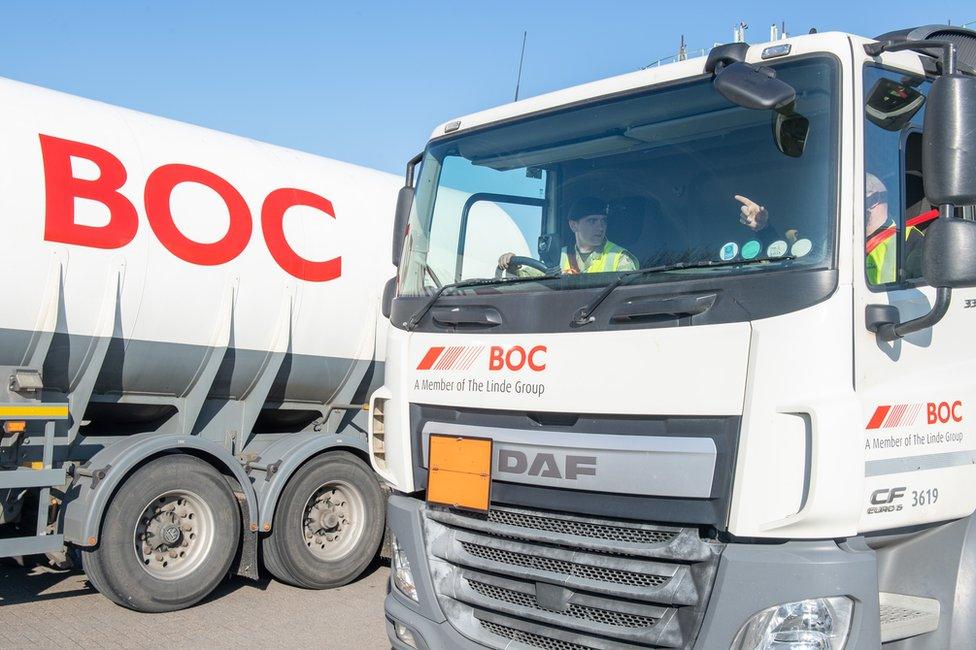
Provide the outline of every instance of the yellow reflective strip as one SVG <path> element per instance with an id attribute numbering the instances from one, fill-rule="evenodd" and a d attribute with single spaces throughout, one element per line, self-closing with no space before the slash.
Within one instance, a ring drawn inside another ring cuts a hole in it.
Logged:
<path id="1" fill-rule="evenodd" d="M 67 417 L 69 412 L 67 404 L 62 406 L 0 406 L 0 418 L 21 417 Z"/>

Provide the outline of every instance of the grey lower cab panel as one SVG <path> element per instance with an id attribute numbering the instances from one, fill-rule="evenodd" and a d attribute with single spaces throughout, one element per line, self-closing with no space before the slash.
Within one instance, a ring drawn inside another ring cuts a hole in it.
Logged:
<path id="1" fill-rule="evenodd" d="M 944 648 L 972 647 L 976 632 L 976 516 L 971 515 L 961 519 L 903 530 L 875 533 L 866 539 L 875 550 L 878 560 L 878 584 L 883 596 L 882 624 L 886 639 L 903 623 L 922 624 L 928 619 L 927 627 L 931 627 L 935 616 L 934 601 L 938 603 L 938 628 L 890 643 L 884 647 L 900 650 L 940 650 Z M 915 602 L 905 601 L 904 596 L 923 599 Z M 899 605 L 903 606 L 900 612 L 893 610 L 891 605 Z M 899 636 L 911 630 L 901 629 Z"/>
<path id="2" fill-rule="evenodd" d="M 425 506 L 420 511 L 426 544 L 424 551 L 438 605 L 461 635 L 489 647 L 504 648 L 512 641 L 539 647 L 604 648 L 652 647 L 677 648 L 690 646 L 700 626 L 722 545 L 700 539 L 695 529 L 606 520 L 495 506 L 486 517 Z"/>
<path id="3" fill-rule="evenodd" d="M 695 649 L 728 648 L 741 628 L 751 616 L 769 607 L 816 597 L 849 596 L 854 602 L 853 618 L 846 648 L 871 649 L 880 647 L 877 563 L 874 552 L 858 537 L 839 544 L 832 540 L 775 542 L 766 544 L 728 544 L 723 552 L 715 582 L 712 596 Z"/>
<path id="4" fill-rule="evenodd" d="M 411 601 L 392 585 L 386 601 L 387 618 L 409 626 L 430 650 L 445 648 L 552 648 L 582 650 L 593 648 L 684 647 L 700 649 L 729 648 L 740 628 L 752 615 L 768 607 L 808 598 L 846 594 L 856 602 L 847 648 L 876 648 L 880 646 L 877 566 L 874 552 L 856 538 L 841 544 L 831 541 L 715 545 L 700 538 L 697 529 L 578 517 L 562 514 L 501 508 L 482 516 L 431 508 L 418 499 L 393 494 L 388 507 L 388 523 L 411 565 L 419 602 Z M 668 587 L 678 574 L 676 566 L 692 567 L 691 583 Z M 553 553 L 551 549 L 571 546 L 579 551 L 574 557 Z M 480 537 L 484 542 L 485 551 L 469 546 Z M 391 643 L 397 648 L 406 647 L 397 641 L 391 624 Z M 701 621 L 687 614 L 703 607 Z M 630 559 L 625 566 L 613 561 L 621 555 Z M 602 547 L 611 553 L 592 553 Z M 679 604 L 696 599 L 697 605 Z"/>
<path id="5" fill-rule="evenodd" d="M 527 429 L 513 429 L 429 422 L 423 426 L 423 454 L 420 460 L 426 468 L 430 434 L 441 434 L 493 438 L 492 476 L 511 482 L 608 493 L 700 498 L 708 498 L 711 493 L 717 454 L 715 442 L 711 438 L 664 436 L 626 436 L 606 434 L 553 432 Z"/>
<path id="6" fill-rule="evenodd" d="M 638 513 L 649 520 L 687 525 L 711 525 L 723 530 L 727 523 L 733 468 L 741 420 L 738 416 L 629 416 L 577 413 L 539 413 L 450 407 L 412 403 L 410 407 L 411 444 L 414 461 L 414 484 L 419 491 L 427 487 L 426 442 L 432 433 L 461 434 L 492 438 L 498 441 L 492 483 L 492 502 L 522 508 L 571 512 L 584 516 L 628 519 Z"/>

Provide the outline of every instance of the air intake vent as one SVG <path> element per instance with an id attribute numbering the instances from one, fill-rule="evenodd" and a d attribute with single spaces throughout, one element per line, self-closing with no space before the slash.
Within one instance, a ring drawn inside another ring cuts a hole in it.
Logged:
<path id="1" fill-rule="evenodd" d="M 533 647 L 548 650 L 591 650 L 592 646 L 586 646 L 520 630 L 493 622 L 481 620 L 481 625 L 492 634 Z"/>
<path id="2" fill-rule="evenodd" d="M 483 596 L 515 605 L 568 616 L 616 627 L 639 628 L 650 628 L 659 620 L 654 617 L 604 609 L 582 605 L 570 604 L 565 613 L 543 607 L 533 595 L 489 584 L 468 578 L 468 584 L 474 591 Z"/>
<path id="3" fill-rule="evenodd" d="M 638 523 L 624 520 L 585 518 L 564 513 L 494 505 L 487 514 L 462 513 L 432 506 L 424 509 L 425 536 L 435 591 L 451 624 L 466 637 L 498 650 L 514 647 L 618 650 L 638 648 L 687 648 L 694 645 L 714 577 L 721 545 L 703 539 L 695 528 Z"/>
<path id="4" fill-rule="evenodd" d="M 387 469 L 387 460 L 385 450 L 385 413 L 386 405 L 388 400 L 381 398 L 376 398 L 373 403 L 370 415 L 370 448 L 373 462 L 377 468 L 383 470 Z"/>
<path id="5" fill-rule="evenodd" d="M 476 557 L 509 566 L 537 569 L 541 571 L 572 576 L 594 581 L 641 587 L 658 587 L 670 581 L 670 576 L 654 575 L 587 565 L 542 556 L 519 553 L 491 546 L 470 543 L 461 541 L 461 546 L 468 553 Z"/>

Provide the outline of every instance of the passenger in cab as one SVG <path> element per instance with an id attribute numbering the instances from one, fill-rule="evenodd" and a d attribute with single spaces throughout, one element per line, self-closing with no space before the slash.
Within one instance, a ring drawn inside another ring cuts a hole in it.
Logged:
<path id="1" fill-rule="evenodd" d="M 898 282 L 896 235 L 899 229 L 895 218 L 889 214 L 888 193 L 885 184 L 874 174 L 866 173 L 865 182 L 865 264 L 867 279 L 872 286 Z M 920 227 L 938 216 L 937 210 L 929 210 L 906 221 L 905 238 L 905 262 L 904 277 L 915 278 L 921 276 L 921 253 L 924 234 Z M 756 234 L 771 230 L 768 224 L 768 213 L 764 207 L 745 197 L 736 195 L 735 199 L 742 204 L 740 221 Z"/>
<path id="2" fill-rule="evenodd" d="M 897 233 L 899 228 L 894 218 L 889 215 L 887 190 L 881 179 L 868 172 L 865 179 L 865 193 L 866 273 L 870 284 L 874 285 L 898 282 L 897 263 Z M 937 217 L 938 211 L 931 210 L 906 221 L 905 238 L 905 277 L 912 278 L 921 277 L 921 253 L 924 234 L 918 226 Z"/>

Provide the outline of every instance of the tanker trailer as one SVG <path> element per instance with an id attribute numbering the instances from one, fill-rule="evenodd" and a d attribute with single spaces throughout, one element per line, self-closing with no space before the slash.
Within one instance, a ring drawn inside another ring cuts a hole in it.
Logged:
<path id="1" fill-rule="evenodd" d="M 374 557 L 384 532 L 385 497 L 367 462 L 363 404 L 382 379 L 386 322 L 380 307 L 385 282 L 395 273 L 389 259 L 390 219 L 400 181 L 391 175 L 10 81 L 0 80 L 0 231 L 5 268 L 0 316 L 0 529 L 0 557 L 44 553 L 62 561 L 78 556 L 93 586 L 116 603 L 139 611 L 170 611 L 197 603 L 231 572 L 257 578 L 259 546 L 267 570 L 284 582 L 307 588 L 332 588 L 354 579 Z"/>

